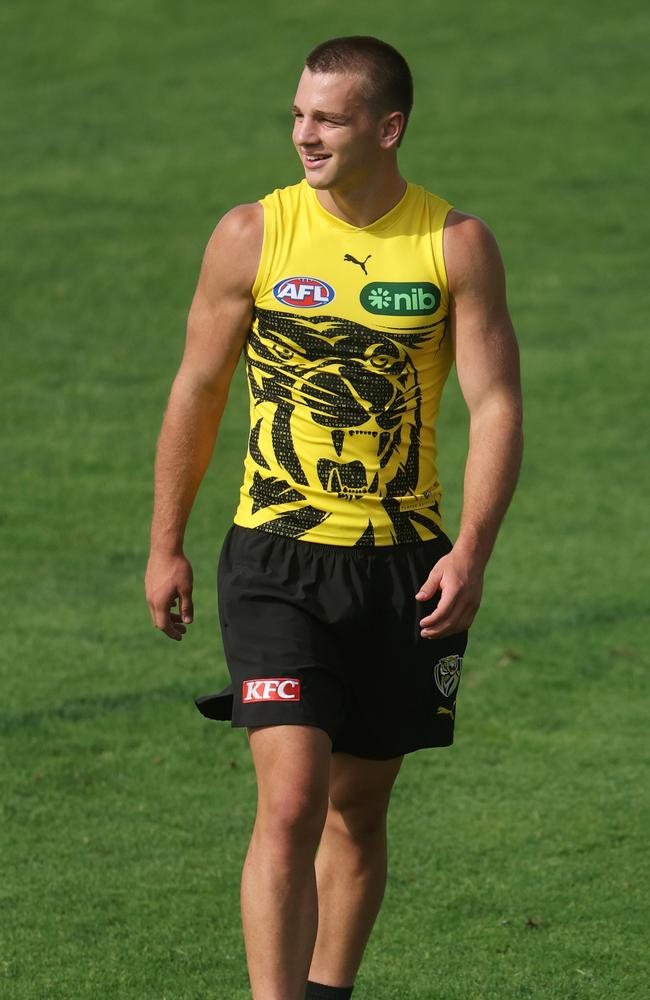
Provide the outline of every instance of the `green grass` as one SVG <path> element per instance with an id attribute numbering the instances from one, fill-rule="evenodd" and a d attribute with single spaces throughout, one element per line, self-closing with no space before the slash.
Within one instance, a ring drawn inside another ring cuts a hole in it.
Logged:
<path id="1" fill-rule="evenodd" d="M 186 642 L 174 645 L 152 630 L 142 595 L 155 439 L 182 345 L 184 323 L 204 245 L 221 212 L 300 176 L 288 139 L 288 108 L 303 55 L 315 42 L 338 33 L 373 32 L 401 47 L 414 67 L 418 100 L 402 153 L 405 174 L 491 223 L 507 261 L 511 307 L 522 345 L 528 448 L 520 487 L 490 566 L 484 603 L 471 635 L 454 749 L 409 757 L 398 782 L 391 814 L 391 874 L 386 900 L 358 980 L 358 1000 L 628 1000 L 647 996 L 646 928 L 648 804 L 642 793 L 647 761 L 647 465 L 642 423 L 647 397 L 646 150 L 645 5 L 624 0 L 613 9 L 579 0 L 569 5 L 392 3 L 280 5 L 78 3 L 68 0 L 53 7 L 27 0 L 2 11 L 2 215 L 4 485 L 2 515 L 6 615 L 2 662 L 2 849 L 0 994 L 10 1000 L 240 1000 L 248 996 L 238 913 L 238 878 L 254 810 L 255 786 L 243 735 L 202 719 L 192 701 L 227 677 L 215 616 L 214 576 L 220 542 L 233 514 L 242 468 L 247 410 L 242 372 L 236 378 L 215 457 L 196 504 L 186 545 L 196 573 L 196 621 Z M 448 528 L 457 525 L 467 420 L 453 377 L 445 396 L 439 434 Z"/>

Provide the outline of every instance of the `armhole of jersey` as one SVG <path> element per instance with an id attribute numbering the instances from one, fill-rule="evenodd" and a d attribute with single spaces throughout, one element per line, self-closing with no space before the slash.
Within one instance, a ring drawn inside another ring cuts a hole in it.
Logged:
<path id="1" fill-rule="evenodd" d="M 252 288 L 252 299 L 256 302 L 265 284 L 269 275 L 275 247 L 276 229 L 275 230 L 274 208 L 264 199 L 260 199 L 263 210 L 263 239 L 260 259 L 256 276 Z"/>
<path id="2" fill-rule="evenodd" d="M 450 297 L 449 288 L 449 283 L 444 252 L 444 232 L 447 218 L 449 213 L 454 207 L 446 201 L 442 201 L 437 207 L 435 212 L 434 221 L 440 223 L 433 230 L 433 238 L 432 242 L 433 246 L 434 257 L 436 264 L 440 271 L 440 275 L 444 283 L 444 291 L 448 306 Z"/>

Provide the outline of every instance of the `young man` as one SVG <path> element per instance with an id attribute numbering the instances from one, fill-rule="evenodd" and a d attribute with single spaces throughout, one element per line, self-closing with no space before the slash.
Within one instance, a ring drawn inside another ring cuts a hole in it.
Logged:
<path id="1" fill-rule="evenodd" d="M 154 625 L 178 641 L 192 620 L 192 569 L 183 552 L 183 534 L 197 489 L 210 459 L 230 382 L 241 351 L 245 351 L 251 399 L 251 430 L 239 506 L 223 547 L 219 567 L 220 619 L 232 684 L 225 692 L 196 699 L 202 713 L 247 728 L 259 789 L 257 814 L 243 874 L 241 904 L 249 970 L 254 1000 L 348 999 L 384 892 L 386 873 L 386 811 L 403 755 L 422 747 L 447 746 L 453 739 L 455 700 L 468 630 L 479 605 L 484 570 L 516 482 L 522 452 L 518 351 L 506 304 L 503 268 L 496 244 L 485 224 L 401 178 L 396 157 L 412 105 L 411 71 L 399 53 L 378 39 L 355 37 L 326 41 L 309 55 L 295 95 L 293 141 L 304 167 L 305 180 L 224 215 L 209 241 L 189 317 L 185 354 L 172 388 L 158 444 L 155 499 L 146 590 Z M 441 390 L 454 359 L 471 422 L 460 533 L 453 547 L 442 530 L 434 430 Z"/>

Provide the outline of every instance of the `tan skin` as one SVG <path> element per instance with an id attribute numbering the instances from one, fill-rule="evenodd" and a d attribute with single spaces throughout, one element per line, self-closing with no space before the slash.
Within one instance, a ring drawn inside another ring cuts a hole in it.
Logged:
<path id="1" fill-rule="evenodd" d="M 156 459 L 154 509 L 151 530 L 151 550 L 145 578 L 145 591 L 154 625 L 175 641 L 180 641 L 193 617 L 191 565 L 183 553 L 184 532 L 197 490 L 210 461 L 230 384 L 251 321 L 253 304 L 251 291 L 260 258 L 263 230 L 263 208 L 259 203 L 235 207 L 219 222 L 207 245 L 198 282 L 189 313 L 184 354 L 172 387 L 159 438 Z"/>
<path id="2" fill-rule="evenodd" d="M 242 880 L 242 916 L 254 1000 L 303 1000 L 306 976 L 335 987 L 352 984 L 383 895 L 386 871 L 385 821 L 390 793 L 402 760 L 368 761 L 332 753 L 327 734 L 313 727 L 283 726 L 248 731 L 258 782 L 258 810 Z M 503 264 L 493 235 L 480 220 L 452 210 L 444 228 L 444 250 L 451 299 L 450 324 L 460 385 L 471 417 L 460 532 L 452 551 L 434 565 L 414 600 L 424 601 L 441 592 L 436 610 L 421 620 L 421 636 L 432 639 L 469 628 L 480 603 L 485 567 L 517 480 L 522 448 L 518 350 L 506 303 Z M 150 555 L 144 585 L 153 623 L 170 638 L 179 642 L 193 618 L 191 566 L 183 551 L 184 532 L 194 499 L 212 454 L 232 375 L 250 327 L 253 303 L 251 293 L 260 257 L 263 232 L 262 208 L 258 203 L 235 207 L 218 224 L 208 243 L 188 319 L 185 352 L 171 391 L 158 442 Z M 366 226 L 393 208 L 407 186 L 397 167 L 397 143 L 405 122 L 400 111 L 379 116 L 364 103 L 359 78 L 344 74 L 313 74 L 305 69 L 295 94 L 293 140 L 309 181 L 326 210 L 356 226 Z"/>

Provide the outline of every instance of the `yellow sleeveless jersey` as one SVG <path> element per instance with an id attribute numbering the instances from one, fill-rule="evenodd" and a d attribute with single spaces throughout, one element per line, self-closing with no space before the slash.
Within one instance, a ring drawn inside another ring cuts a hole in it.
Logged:
<path id="1" fill-rule="evenodd" d="M 250 400 L 251 428 L 239 504 L 234 520 L 239 525 L 312 542 L 348 546 L 393 545 L 435 538 L 442 529 L 436 455 L 435 425 L 441 393 L 453 360 L 447 328 L 449 295 L 442 248 L 443 225 L 451 204 L 410 183 L 395 208 L 368 226 L 357 228 L 335 217 L 320 205 L 315 191 L 305 181 L 274 192 L 261 200 L 264 210 L 264 240 L 254 291 L 254 317 L 245 348 Z"/>

